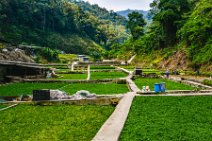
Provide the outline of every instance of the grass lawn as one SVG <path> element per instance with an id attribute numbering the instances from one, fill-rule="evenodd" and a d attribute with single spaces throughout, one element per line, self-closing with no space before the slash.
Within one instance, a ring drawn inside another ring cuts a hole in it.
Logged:
<path id="1" fill-rule="evenodd" d="M 166 90 L 192 90 L 195 88 L 184 84 L 171 81 L 166 79 L 156 78 L 139 78 L 135 80 L 136 85 L 141 89 L 142 89 L 142 86 L 150 86 L 150 89 L 153 90 L 154 90 L 154 84 L 156 83 L 165 82 L 166 84 Z"/>
<path id="2" fill-rule="evenodd" d="M 32 91 L 38 89 L 38 90 L 41 89 L 58 89 L 68 84 L 65 83 L 12 83 L 7 85 L 1 86 L 0 87 L 0 96 L 16 96 L 24 94 L 32 94 Z"/>
<path id="3" fill-rule="evenodd" d="M 129 91 L 127 85 L 125 84 L 107 83 L 109 84 L 98 84 L 80 83 L 69 84 L 67 83 L 12 83 L 14 84 L 3 85 L 5 86 L 0 86 L 0 96 L 16 96 L 26 94 L 32 94 L 33 89 L 34 90 L 45 89 L 59 89 L 64 91 L 68 93 L 69 94 L 73 94 L 80 90 L 87 90 L 93 93 L 100 94 L 118 94 L 125 93 Z"/>
<path id="4" fill-rule="evenodd" d="M 114 83 L 102 84 L 97 84 L 85 83 L 83 84 L 72 84 L 68 85 L 65 87 L 61 89 L 61 90 L 65 91 L 70 94 L 73 94 L 80 90 L 86 90 L 92 93 L 101 94 L 123 94 L 129 92 L 128 88 L 126 84 L 118 84 Z"/>
<path id="5" fill-rule="evenodd" d="M 67 105 L 61 106 L 40 106 L 20 105 L 15 107 L 1 112 L 0 117 L 0 125 L 1 140 L 4 141 L 14 140 L 17 141 L 57 141 L 61 140 L 72 141 L 90 141 L 95 135 L 101 126 L 112 113 L 115 107 L 109 106 L 71 106 Z"/>
<path id="6" fill-rule="evenodd" d="M 114 70 L 115 68 L 116 67 L 108 66 L 91 66 L 90 69 L 93 70 L 112 70 L 110 69 Z"/>
<path id="7" fill-rule="evenodd" d="M 53 79 L 66 80 L 78 80 L 87 79 L 87 74 L 58 74 L 59 77 L 55 78 L 51 78 Z"/>
<path id="8" fill-rule="evenodd" d="M 137 140 L 144 141 L 207 141 L 211 140 L 212 134 L 212 130 L 211 126 L 212 122 L 212 111 L 211 113 L 212 105 L 212 96 L 197 96 L 195 97 L 136 97 L 133 102 L 130 113 L 129 113 L 127 121 L 120 137 L 120 141 L 139 141 Z"/>
<path id="9" fill-rule="evenodd" d="M 135 68 L 135 66 L 118 66 L 125 69 L 129 71 L 133 71 Z"/>
<path id="10" fill-rule="evenodd" d="M 8 107 L 8 106 L 1 104 L 0 105 L 0 109 L 7 107 Z"/>
<path id="11" fill-rule="evenodd" d="M 55 72 L 58 73 L 64 73 L 62 72 L 66 73 L 64 72 L 70 72 L 72 70 L 70 69 L 56 69 Z"/>
<path id="12" fill-rule="evenodd" d="M 115 78 L 122 78 L 127 76 L 128 75 L 122 72 L 91 72 L 91 79 L 94 79 L 92 80 L 96 79 L 100 79 Z"/>

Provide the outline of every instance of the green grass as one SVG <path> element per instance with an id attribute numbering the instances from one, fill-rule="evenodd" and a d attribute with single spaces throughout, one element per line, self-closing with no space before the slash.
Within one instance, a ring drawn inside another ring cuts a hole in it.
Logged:
<path id="1" fill-rule="evenodd" d="M 12 83 L 7 85 L 1 86 L 0 87 L 0 96 L 16 96 L 24 94 L 32 94 L 32 91 L 38 89 L 58 89 L 68 84 L 65 83 Z"/>
<path id="2" fill-rule="evenodd" d="M 212 80 L 205 79 L 203 82 L 203 84 L 210 86 L 212 86 Z"/>
<path id="3" fill-rule="evenodd" d="M 60 61 L 63 63 L 68 63 L 69 62 L 77 59 L 77 55 L 73 54 L 59 54 L 58 56 Z"/>
<path id="4" fill-rule="evenodd" d="M 91 79 L 100 79 L 115 78 L 122 78 L 127 76 L 128 75 L 122 72 L 91 72 Z"/>
<path id="5" fill-rule="evenodd" d="M 6 105 L 0 104 L 0 109 L 7 107 Z"/>
<path id="6" fill-rule="evenodd" d="M 142 89 L 142 86 L 149 86 L 151 90 L 154 90 L 154 84 L 157 83 L 165 82 L 166 84 L 166 90 L 191 90 L 195 89 L 195 88 L 184 84 L 171 81 L 166 79 L 156 78 L 139 78 L 135 80 L 136 85 L 141 89 Z"/>
<path id="7" fill-rule="evenodd" d="M 14 140 L 15 141 L 56 141 L 60 140 L 71 141 L 90 141 L 95 135 L 101 126 L 112 113 L 115 107 L 109 106 L 65 106 L 31 106 L 21 105 L 1 112 L 0 117 L 0 125 L 1 140 L 4 141 Z"/>
<path id="8" fill-rule="evenodd" d="M 100 69 L 106 70 L 104 69 L 108 70 L 110 70 L 113 69 L 111 70 L 115 69 L 115 67 L 109 66 L 91 66 L 90 69 L 93 70 L 102 70 Z"/>
<path id="9" fill-rule="evenodd" d="M 0 86 L 0 96 L 17 96 L 25 94 L 32 94 L 33 89 L 34 90 L 45 89 L 59 89 L 64 91 L 68 93 L 69 94 L 73 94 L 80 90 L 85 90 L 89 91 L 93 93 L 100 94 L 120 94 L 125 93 L 129 91 L 127 85 L 125 84 L 107 83 L 109 84 L 100 84 L 82 83 L 76 83 L 72 84 L 64 83 L 12 83 L 14 84 L 3 85 L 5 86 Z"/>
<path id="10" fill-rule="evenodd" d="M 67 86 L 62 89 L 63 90 L 70 94 L 73 94 L 80 90 L 86 90 L 92 93 L 101 94 L 123 94 L 128 92 L 129 91 L 127 85 L 125 84 L 107 83 L 109 84 L 97 84 L 85 83 L 83 84 L 71 84 Z"/>
<path id="11" fill-rule="evenodd" d="M 51 78 L 53 79 L 66 80 L 79 80 L 86 79 L 87 78 L 87 74 L 58 74 L 59 77 L 55 78 Z"/>
<path id="12" fill-rule="evenodd" d="M 197 96 L 195 97 L 136 97 L 133 102 L 127 121 L 121 135 L 120 140 L 123 141 L 135 141 L 139 140 L 144 141 L 207 141 L 211 140 L 212 131 L 211 127 L 212 119 L 212 111 L 211 113 L 212 105 L 212 96 Z"/>
<path id="13" fill-rule="evenodd" d="M 59 73 L 57 72 L 61 73 L 64 73 L 72 71 L 69 69 L 58 69 L 54 71 L 56 72 L 54 73 Z"/>

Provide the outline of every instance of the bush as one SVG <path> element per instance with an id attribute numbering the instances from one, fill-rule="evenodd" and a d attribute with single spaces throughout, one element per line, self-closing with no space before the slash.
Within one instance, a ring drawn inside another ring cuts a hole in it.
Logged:
<path id="1" fill-rule="evenodd" d="M 203 84 L 207 85 L 212 86 L 212 80 L 205 79 L 203 82 Z"/>

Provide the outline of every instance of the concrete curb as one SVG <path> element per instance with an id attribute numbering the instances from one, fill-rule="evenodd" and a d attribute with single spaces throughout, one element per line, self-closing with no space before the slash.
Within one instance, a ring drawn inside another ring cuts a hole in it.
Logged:
<path id="1" fill-rule="evenodd" d="M 3 111 L 16 106 L 19 104 L 15 104 L 1 109 L 0 110 L 1 111 Z"/>
<path id="2" fill-rule="evenodd" d="M 156 97 L 171 96 L 212 96 L 212 93 L 188 93 L 184 94 L 159 94 L 145 95 L 141 95 L 137 94 L 136 96 L 140 96 L 143 97 L 141 96 L 146 97 Z"/>

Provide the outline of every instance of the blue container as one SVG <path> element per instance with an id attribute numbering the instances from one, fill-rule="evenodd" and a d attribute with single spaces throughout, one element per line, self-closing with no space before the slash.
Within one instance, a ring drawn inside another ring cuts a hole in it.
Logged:
<path id="1" fill-rule="evenodd" d="M 166 92 L 165 83 L 166 82 L 162 82 L 161 84 L 160 82 L 160 91 L 165 93 Z"/>
<path id="2" fill-rule="evenodd" d="M 154 91 L 157 93 L 161 92 L 160 91 L 160 84 L 156 83 L 154 85 Z"/>

